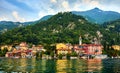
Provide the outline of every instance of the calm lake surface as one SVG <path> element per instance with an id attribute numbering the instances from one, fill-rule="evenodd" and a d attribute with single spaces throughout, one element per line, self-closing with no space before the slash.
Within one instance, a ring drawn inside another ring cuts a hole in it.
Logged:
<path id="1" fill-rule="evenodd" d="M 33 58 L 34 59 L 0 59 L 0 73 L 19 73 L 17 72 L 24 73 L 120 73 L 120 59 L 103 59 L 105 60 L 95 59 L 85 60 L 81 59 L 75 60 L 37 60 Z"/>

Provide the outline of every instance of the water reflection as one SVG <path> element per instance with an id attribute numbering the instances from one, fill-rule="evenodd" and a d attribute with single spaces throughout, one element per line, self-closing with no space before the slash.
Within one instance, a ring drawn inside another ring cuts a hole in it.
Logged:
<path id="1" fill-rule="evenodd" d="M 87 65 L 86 60 L 81 60 L 83 59 L 79 60 L 57 60 L 56 64 L 56 68 L 58 69 L 56 69 L 58 73 L 60 72 L 61 73 L 74 73 L 79 72 L 77 73 L 81 72 L 81 73 L 85 71 L 87 68 L 87 67 L 86 63 Z"/>
<path id="2" fill-rule="evenodd" d="M 0 59 L 0 73 L 7 72 L 21 72 L 26 73 L 24 72 L 39 73 L 119 73 L 120 71 L 120 59 L 108 59 L 104 60 L 96 59 L 82 60 L 84 59 L 74 60 L 37 60 L 34 58 L 32 59 Z"/>
<path id="3" fill-rule="evenodd" d="M 88 59 L 87 62 L 88 67 L 87 65 L 88 69 L 87 71 L 90 72 L 97 72 L 101 73 L 102 65 L 102 60 L 100 59 Z"/>
<path id="4" fill-rule="evenodd" d="M 104 73 L 120 73 L 120 59 L 106 59 L 101 62 L 103 62 L 103 66 L 102 71 Z"/>
<path id="5" fill-rule="evenodd" d="M 71 64 L 70 61 L 66 60 L 57 60 L 56 63 L 56 69 L 58 73 L 60 72 L 61 73 L 65 73 L 69 71 L 69 68 L 71 68 Z"/>

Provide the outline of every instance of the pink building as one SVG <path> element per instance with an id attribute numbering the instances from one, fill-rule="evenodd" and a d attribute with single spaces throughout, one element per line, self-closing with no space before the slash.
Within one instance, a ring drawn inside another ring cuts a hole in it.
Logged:
<path id="1" fill-rule="evenodd" d="M 96 44 L 84 44 L 80 45 L 75 45 L 73 48 L 74 51 L 78 54 L 91 55 L 101 55 L 102 53 L 102 49 L 103 49 L 102 45 Z"/>
<path id="2" fill-rule="evenodd" d="M 7 52 L 5 56 L 5 57 L 12 58 L 13 57 L 13 53 L 11 52 Z"/>
<path id="3" fill-rule="evenodd" d="M 28 49 L 29 50 L 14 50 L 11 52 L 7 52 L 5 56 L 9 58 L 16 58 L 17 57 L 18 58 L 22 57 L 20 58 L 24 58 L 28 56 L 32 56 L 32 50 Z"/>
<path id="4" fill-rule="evenodd" d="M 78 45 L 74 45 L 73 50 L 78 54 L 82 54 L 84 51 L 82 47 L 83 46 Z"/>
<path id="5" fill-rule="evenodd" d="M 101 55 L 102 53 L 103 46 L 99 44 L 83 44 L 82 47 L 83 45 L 84 54 L 91 55 Z"/>

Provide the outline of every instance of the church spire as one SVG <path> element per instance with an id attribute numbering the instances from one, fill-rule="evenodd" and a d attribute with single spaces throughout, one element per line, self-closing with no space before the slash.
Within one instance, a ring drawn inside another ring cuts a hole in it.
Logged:
<path id="1" fill-rule="evenodd" d="M 82 37 L 80 35 L 79 40 L 79 45 L 82 45 Z"/>

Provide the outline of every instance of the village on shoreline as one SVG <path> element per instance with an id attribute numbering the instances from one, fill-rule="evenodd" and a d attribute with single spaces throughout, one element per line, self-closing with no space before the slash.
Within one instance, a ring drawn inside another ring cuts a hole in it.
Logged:
<path id="1" fill-rule="evenodd" d="M 30 58 L 45 59 L 81 59 L 79 58 L 86 59 L 104 59 L 109 57 L 106 55 L 101 54 L 104 53 L 101 51 L 105 48 L 100 44 L 96 43 L 90 44 L 82 44 L 82 40 L 80 36 L 79 40 L 79 44 L 75 44 L 73 45 L 69 43 L 59 43 L 55 44 L 52 48 L 54 50 L 50 51 L 46 49 L 45 49 L 43 45 L 32 45 L 30 48 L 30 44 L 29 46 L 26 42 L 21 42 L 21 43 L 14 46 L 12 45 L 5 45 L 1 46 L 1 48 L 0 49 L 3 50 L 4 53 L 5 51 L 4 56 L 6 58 Z M 120 47 L 113 46 L 115 49 Z"/>
<path id="2" fill-rule="evenodd" d="M 5 49 L 7 50 L 5 54 L 5 57 L 10 58 L 30 58 L 34 57 L 44 59 L 44 58 L 51 59 L 53 58 L 58 59 L 70 59 L 71 57 L 71 59 L 75 58 L 73 59 L 78 58 L 98 58 L 96 57 L 101 58 L 107 58 L 107 56 L 105 55 L 103 56 L 102 54 L 103 46 L 99 44 L 82 44 L 82 40 L 80 36 L 79 41 L 79 45 L 74 45 L 74 46 L 69 43 L 65 44 L 66 43 L 59 43 L 55 45 L 55 49 L 51 52 L 47 52 L 42 45 L 37 45 L 39 46 L 32 45 L 32 46 L 30 49 L 29 46 L 26 42 L 22 42 L 18 45 L 14 46 L 14 47 L 10 45 L 3 46 L 2 45 L 1 50 L 5 50 Z"/>

